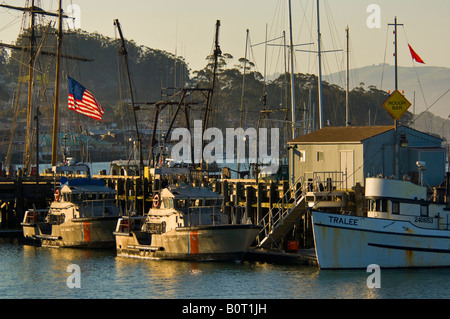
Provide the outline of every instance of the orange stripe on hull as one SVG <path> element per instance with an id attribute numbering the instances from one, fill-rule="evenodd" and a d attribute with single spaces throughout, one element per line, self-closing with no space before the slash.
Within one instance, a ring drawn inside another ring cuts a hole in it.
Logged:
<path id="1" fill-rule="evenodd" d="M 189 235 L 189 253 L 192 254 L 198 254 L 199 252 L 198 232 L 199 231 L 190 231 L 188 237 Z"/>
<path id="2" fill-rule="evenodd" d="M 90 242 L 91 240 L 91 226 L 90 222 L 83 222 L 82 226 L 83 228 L 83 241 L 86 242 Z"/>

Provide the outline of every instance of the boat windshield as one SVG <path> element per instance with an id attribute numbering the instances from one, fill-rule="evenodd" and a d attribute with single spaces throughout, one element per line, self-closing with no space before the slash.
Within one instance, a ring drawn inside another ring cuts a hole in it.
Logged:
<path id="1" fill-rule="evenodd" d="M 85 201 L 104 200 L 108 200 L 115 199 L 115 198 L 114 194 L 110 193 L 84 193 L 80 194 L 68 193 L 63 193 L 63 197 L 64 201 L 71 202 L 80 202 Z"/>

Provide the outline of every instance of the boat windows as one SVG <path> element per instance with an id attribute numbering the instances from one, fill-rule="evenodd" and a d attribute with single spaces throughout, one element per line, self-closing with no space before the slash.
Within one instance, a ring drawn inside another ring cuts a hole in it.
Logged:
<path id="1" fill-rule="evenodd" d="M 186 199 L 179 199 L 177 200 L 176 201 L 176 208 L 185 208 L 187 206 L 186 203 Z"/>
<path id="2" fill-rule="evenodd" d="M 421 205 L 420 210 L 420 216 L 423 217 L 428 217 L 429 213 L 428 209 L 428 205 Z"/>
<path id="3" fill-rule="evenodd" d="M 381 200 L 381 211 L 383 212 L 387 212 L 388 210 L 388 201 L 386 200 Z"/>
<path id="4" fill-rule="evenodd" d="M 201 206 L 201 200 L 199 199 L 192 199 L 190 200 L 189 201 L 189 207 L 196 207 Z"/>
<path id="5" fill-rule="evenodd" d="M 383 199 L 379 199 L 375 200 L 370 200 L 369 205 L 371 206 L 369 206 L 372 211 L 384 212 L 388 212 L 388 201 Z"/>
<path id="6" fill-rule="evenodd" d="M 97 199 L 96 196 L 97 198 L 96 194 L 85 194 L 84 199 L 87 200 L 95 200 Z"/>
<path id="7" fill-rule="evenodd" d="M 209 199 L 205 200 L 205 206 L 221 206 L 221 200 L 219 199 Z"/>
<path id="8" fill-rule="evenodd" d="M 395 201 L 393 201 L 392 204 L 392 214 L 397 214 L 397 216 L 400 212 L 400 203 Z"/>

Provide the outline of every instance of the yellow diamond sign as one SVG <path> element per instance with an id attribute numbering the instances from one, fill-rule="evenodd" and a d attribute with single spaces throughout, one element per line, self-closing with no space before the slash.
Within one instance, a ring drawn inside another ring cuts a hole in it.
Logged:
<path id="1" fill-rule="evenodd" d="M 383 106 L 391 115 L 394 119 L 399 120 L 401 117 L 407 110 L 411 105 L 411 104 L 404 96 L 404 95 L 397 90 L 395 90 L 388 98 L 383 104 Z"/>

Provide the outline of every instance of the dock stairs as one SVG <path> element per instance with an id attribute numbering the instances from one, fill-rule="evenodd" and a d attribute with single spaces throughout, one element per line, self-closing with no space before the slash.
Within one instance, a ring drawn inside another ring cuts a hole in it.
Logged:
<path id="1" fill-rule="evenodd" d="M 306 211 L 307 204 L 306 201 L 306 192 L 301 187 L 297 188 L 294 186 L 298 183 L 294 183 L 284 194 L 281 199 L 277 202 L 261 220 L 260 223 L 263 227 L 257 238 L 259 248 L 271 248 L 278 245 L 287 232 L 295 225 Z"/>

